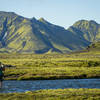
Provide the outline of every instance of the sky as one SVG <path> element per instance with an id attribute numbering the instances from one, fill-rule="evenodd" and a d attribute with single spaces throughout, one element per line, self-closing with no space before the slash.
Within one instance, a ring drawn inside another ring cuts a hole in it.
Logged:
<path id="1" fill-rule="evenodd" d="M 42 17 L 46 20 L 54 24 L 67 28 L 75 23 L 76 21 L 84 19 L 85 20 L 94 20 L 98 22 L 99 24 L 100 22 L 100 0 L 0 0 L 0 11 L 14 12 L 18 14 L 19 15 L 29 18 L 36 17 L 34 18 L 38 19 Z"/>

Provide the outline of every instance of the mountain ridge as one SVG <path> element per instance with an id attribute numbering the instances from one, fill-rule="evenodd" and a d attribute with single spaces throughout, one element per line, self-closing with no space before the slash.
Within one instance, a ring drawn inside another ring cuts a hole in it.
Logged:
<path id="1" fill-rule="evenodd" d="M 92 20 L 93 21 L 82 20 L 78 21 L 72 25 L 72 26 L 67 29 L 66 29 L 63 27 L 56 25 L 53 24 L 47 21 L 43 18 L 37 19 L 33 17 L 34 18 L 25 18 L 13 12 L 6 12 L 0 11 L 0 52 L 15 53 L 54 53 L 58 52 L 61 53 L 65 53 L 72 52 L 84 49 L 92 43 L 92 42 L 97 41 L 100 39 L 100 25 L 96 23 L 96 22 Z"/>

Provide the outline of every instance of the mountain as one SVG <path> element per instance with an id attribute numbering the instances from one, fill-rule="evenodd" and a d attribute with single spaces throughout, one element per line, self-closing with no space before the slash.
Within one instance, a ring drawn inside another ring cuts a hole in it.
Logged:
<path id="1" fill-rule="evenodd" d="M 33 17 L 34 18 L 25 18 L 16 14 L 13 12 L 6 12 L 0 11 L 0 52 L 3 53 L 42 53 L 50 53 L 55 52 L 64 53 L 76 51 L 81 50 L 85 48 L 91 44 L 92 42 L 97 41 L 100 39 L 100 25 L 95 22 L 96 21 L 91 21 L 81 20 L 77 22 L 67 29 L 64 29 L 64 28 L 50 23 L 43 18 L 41 18 L 38 20 Z"/>
<path id="2" fill-rule="evenodd" d="M 100 39 L 100 24 L 99 24 L 92 20 L 89 21 L 85 20 L 81 20 L 79 21 L 78 21 L 72 26 L 68 29 L 70 31 L 78 37 L 84 40 L 84 39 L 90 42 L 92 42 L 99 41 Z"/>

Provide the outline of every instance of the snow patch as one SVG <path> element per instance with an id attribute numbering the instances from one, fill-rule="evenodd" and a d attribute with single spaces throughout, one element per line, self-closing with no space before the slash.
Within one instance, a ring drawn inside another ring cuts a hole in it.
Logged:
<path id="1" fill-rule="evenodd" d="M 7 31 L 3 37 L 3 40 L 7 35 Z"/>

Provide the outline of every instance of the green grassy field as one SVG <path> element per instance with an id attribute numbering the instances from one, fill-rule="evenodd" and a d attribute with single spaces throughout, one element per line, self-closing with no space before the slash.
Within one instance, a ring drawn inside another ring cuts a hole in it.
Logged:
<path id="1" fill-rule="evenodd" d="M 89 52 L 91 53 L 83 52 L 85 53 L 81 53 L 65 54 L 45 54 L 41 55 L 31 54 L 0 54 L 0 61 L 5 64 L 8 64 L 16 66 L 15 68 L 6 68 L 5 75 L 5 80 L 27 80 L 44 79 L 65 79 L 82 78 L 100 78 L 100 54 L 98 53 L 93 54 L 93 53 Z"/>
<path id="2" fill-rule="evenodd" d="M 58 89 L 56 90 L 41 90 L 32 92 L 30 91 L 23 93 L 14 93 L 4 94 L 0 94 L 0 98 L 2 98 L 2 100 L 100 100 L 100 89 Z"/>
<path id="3" fill-rule="evenodd" d="M 6 67 L 5 76 L 4 80 L 33 80 L 38 79 L 36 80 L 43 79 L 61 79 L 86 78 L 100 78 L 100 53 L 98 52 L 92 53 L 94 52 L 86 52 L 88 51 L 80 53 L 79 52 L 70 54 L 45 54 L 41 55 L 31 54 L 0 54 L 0 61 L 4 64 L 6 64 L 15 66 L 17 67 L 7 68 Z M 2 98 L 2 100 L 100 100 L 100 89 L 58 89 L 56 90 L 45 90 L 33 91 L 35 92 L 30 91 L 23 93 L 14 93 L 0 94 L 0 98 Z"/>

